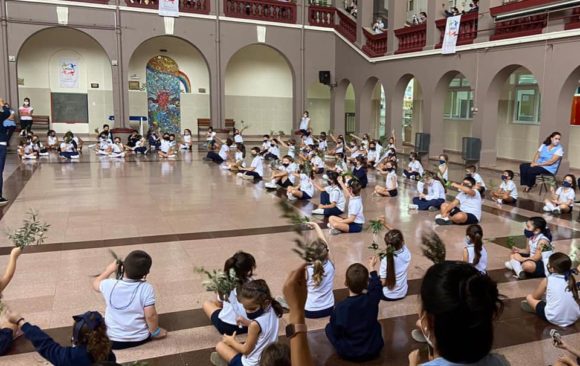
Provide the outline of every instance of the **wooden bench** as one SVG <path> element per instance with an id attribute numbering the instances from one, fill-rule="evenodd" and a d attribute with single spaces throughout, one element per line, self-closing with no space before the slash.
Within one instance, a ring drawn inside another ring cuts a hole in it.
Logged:
<path id="1" fill-rule="evenodd" d="M 212 126 L 211 124 L 211 120 L 207 118 L 198 118 L 197 123 L 197 134 L 199 139 L 201 136 L 201 132 L 207 132 L 208 128 Z M 219 128 L 214 128 L 214 132 L 227 133 L 232 132 L 235 127 L 235 120 L 231 119 L 226 119 L 225 122 L 225 128 L 217 129 Z"/>
<path id="2" fill-rule="evenodd" d="M 50 130 L 50 116 L 44 115 L 35 115 L 34 114 L 33 119 L 32 129 L 35 130 L 47 131 Z"/>

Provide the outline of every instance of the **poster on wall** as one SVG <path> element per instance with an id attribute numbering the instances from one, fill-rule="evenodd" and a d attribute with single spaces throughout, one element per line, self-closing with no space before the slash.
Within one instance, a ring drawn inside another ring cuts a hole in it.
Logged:
<path id="1" fill-rule="evenodd" d="M 58 71 L 59 77 L 59 84 L 61 88 L 79 88 L 79 71 L 78 60 L 73 58 L 62 58 L 60 62 Z"/>
<path id="2" fill-rule="evenodd" d="M 158 13 L 160 16 L 177 17 L 179 16 L 179 1 L 177 0 L 159 0 L 159 6 Z"/>
<path id="3" fill-rule="evenodd" d="M 447 20 L 442 48 L 442 54 L 454 54 L 456 51 L 456 47 L 460 26 L 461 19 L 461 15 L 457 15 L 459 16 L 448 17 Z"/>

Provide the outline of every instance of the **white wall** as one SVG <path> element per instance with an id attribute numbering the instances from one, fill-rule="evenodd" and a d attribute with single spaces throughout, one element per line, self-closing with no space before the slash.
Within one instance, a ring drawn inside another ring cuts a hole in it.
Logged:
<path id="1" fill-rule="evenodd" d="M 315 134 L 317 134 L 322 131 L 329 131 L 330 127 L 330 101 L 331 95 L 329 87 L 319 83 L 315 83 L 310 86 L 307 93 L 307 110 L 309 111 L 311 119 L 311 126 Z"/>
<path id="2" fill-rule="evenodd" d="M 570 146 L 564 146 L 566 155 L 570 162 L 570 166 L 577 169 L 580 169 L 580 144 L 577 142 L 580 141 L 580 126 L 570 126 Z"/>
<path id="3" fill-rule="evenodd" d="M 272 48 L 262 45 L 251 45 L 240 50 L 231 58 L 227 66 L 225 77 L 225 102 L 226 118 L 233 118 L 238 124 L 242 119 L 249 128 L 245 134 L 261 134 L 273 131 L 283 131 L 288 134 L 292 129 L 292 104 L 293 96 L 292 73 L 290 68 L 283 56 Z"/>
<path id="4" fill-rule="evenodd" d="M 197 118 L 210 118 L 210 86 L 209 71 L 201 53 L 189 43 L 179 38 L 168 36 L 161 36 L 146 41 L 138 47 L 131 57 L 129 64 L 129 70 L 128 81 L 139 81 L 142 86 L 146 86 L 146 66 L 150 59 L 158 55 L 163 55 L 171 58 L 177 62 L 179 69 L 187 75 L 191 83 L 191 93 L 181 93 L 181 129 L 190 128 L 195 135 L 197 128 Z M 129 90 L 129 116 L 148 116 L 147 93 L 144 87 L 142 91 Z M 198 89 L 205 89 L 205 93 L 200 93 Z M 161 48 L 168 52 L 160 52 Z"/>
<path id="5" fill-rule="evenodd" d="M 90 131 L 108 121 L 108 117 L 113 114 L 112 73 L 109 59 L 98 43 L 84 33 L 67 28 L 53 28 L 39 32 L 30 38 L 24 45 L 19 53 L 17 62 L 18 78 L 24 80 L 24 84 L 19 86 L 19 104 L 26 97 L 30 98 L 36 115 L 51 115 L 50 92 L 83 93 L 88 95 L 88 104 L 89 124 L 57 124 L 52 126 L 59 132 L 64 132 L 69 129 L 82 133 Z M 61 59 L 72 58 L 78 61 L 79 85 L 75 88 L 61 88 L 58 76 Z M 99 83 L 99 89 L 90 88 L 90 83 Z"/>

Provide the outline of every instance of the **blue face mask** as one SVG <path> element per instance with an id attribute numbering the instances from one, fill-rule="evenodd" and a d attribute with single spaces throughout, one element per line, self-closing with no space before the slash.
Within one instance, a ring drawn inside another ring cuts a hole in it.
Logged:
<path id="1" fill-rule="evenodd" d="M 569 188 L 573 185 L 571 183 L 567 181 L 563 181 L 562 184 L 563 187 L 565 188 Z"/>
<path id="2" fill-rule="evenodd" d="M 444 160 L 439 160 L 439 164 L 441 165 L 446 164 L 446 161 Z"/>
<path id="3" fill-rule="evenodd" d="M 507 180 L 507 176 L 503 175 L 501 177 L 502 181 L 506 181 Z"/>
<path id="4" fill-rule="evenodd" d="M 260 308 L 260 309 L 254 312 L 246 312 L 246 315 L 249 320 L 254 320 L 263 315 L 265 311 L 263 310 L 265 309 Z"/>
<path id="5" fill-rule="evenodd" d="M 526 229 L 524 229 L 524 236 L 529 239 L 533 237 L 535 235 L 534 232 Z"/>

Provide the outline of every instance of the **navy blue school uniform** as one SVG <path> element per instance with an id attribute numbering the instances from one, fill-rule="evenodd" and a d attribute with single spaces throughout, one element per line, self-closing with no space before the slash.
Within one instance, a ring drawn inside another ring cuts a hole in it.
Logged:
<path id="1" fill-rule="evenodd" d="M 329 340 L 333 345 L 338 355 L 344 359 L 356 362 L 361 362 L 373 359 L 377 357 L 381 351 L 384 345 L 381 326 L 378 320 L 379 302 L 380 304 L 382 293 L 382 284 L 376 271 L 370 272 L 370 279 L 367 293 L 365 293 L 355 296 L 350 296 L 337 304 L 334 311 L 331 316 L 330 321 L 325 330 Z"/>
<path id="2" fill-rule="evenodd" d="M 64 347 L 59 344 L 38 327 L 25 322 L 21 328 L 26 338 L 31 342 L 38 353 L 52 364 L 59 366 L 90 366 L 95 363 L 85 346 L 69 347 Z M 117 361 L 115 355 L 111 352 L 107 361 L 113 362 Z"/>
<path id="3" fill-rule="evenodd" d="M 366 168 L 362 167 L 355 167 L 353 170 L 353 176 L 357 178 L 361 184 L 361 187 L 364 188 L 367 186 L 368 182 L 367 172 Z"/>

